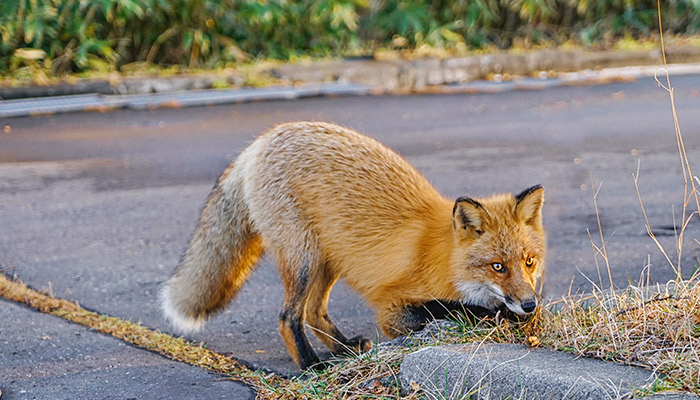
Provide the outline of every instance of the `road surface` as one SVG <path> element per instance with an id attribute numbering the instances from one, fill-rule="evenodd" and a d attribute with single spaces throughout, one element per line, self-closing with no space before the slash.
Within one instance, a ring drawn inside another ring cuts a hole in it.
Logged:
<path id="1" fill-rule="evenodd" d="M 517 191 L 542 183 L 547 190 L 544 214 L 549 250 L 546 290 L 550 297 L 609 283 L 604 260 L 599 257 L 600 279 L 589 235 L 601 245 L 589 176 L 595 180 L 600 218 L 613 281 L 621 288 L 650 269 L 653 281 L 664 282 L 673 277 L 674 272 L 648 237 L 632 177 L 639 167 L 639 185 L 651 226 L 675 263 L 674 223 L 681 224 L 683 182 L 668 93 L 649 77 L 635 82 L 506 93 L 325 98 L 177 109 L 68 114 L 0 120 L 0 267 L 9 275 L 15 274 L 34 288 L 49 288 L 57 296 L 77 301 L 86 308 L 140 322 L 148 326 L 172 332 L 161 316 L 157 299 L 158 288 L 170 276 L 194 229 L 200 208 L 218 175 L 258 133 L 281 122 L 300 120 L 332 121 L 371 135 L 403 154 L 446 196 L 485 196 L 495 192 Z M 267 256 L 235 301 L 201 332 L 186 337 L 260 366 L 284 372 L 296 372 L 276 329 L 283 293 L 272 259 Z M 700 76 L 674 77 L 676 103 L 688 157 L 696 167 L 700 153 Z M 345 334 L 378 337 L 372 311 L 341 283 L 331 293 L 330 312 Z M 697 265 L 698 218 L 689 223 L 682 255 L 682 273 L 689 275 Z"/>

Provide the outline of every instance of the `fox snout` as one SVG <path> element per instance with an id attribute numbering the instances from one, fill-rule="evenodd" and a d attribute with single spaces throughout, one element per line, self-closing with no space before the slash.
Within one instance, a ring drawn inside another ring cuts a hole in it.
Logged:
<path id="1" fill-rule="evenodd" d="M 536 297 L 532 297 L 523 299 L 518 301 L 514 299 L 509 295 L 504 296 L 505 304 L 509 310 L 519 315 L 528 315 L 532 313 L 536 308 L 538 303 Z"/>
<path id="2" fill-rule="evenodd" d="M 529 300 L 521 303 L 521 307 L 526 313 L 530 313 L 534 311 L 537 305 L 537 304 L 536 300 Z"/>

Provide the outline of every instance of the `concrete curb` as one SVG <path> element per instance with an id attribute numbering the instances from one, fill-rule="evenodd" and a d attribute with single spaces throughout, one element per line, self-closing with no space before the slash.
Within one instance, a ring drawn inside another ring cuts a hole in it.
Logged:
<path id="1" fill-rule="evenodd" d="M 634 390 L 652 382 L 655 378 L 655 373 L 643 369 L 586 358 L 579 358 L 567 353 L 512 344 L 470 344 L 428 347 L 406 356 L 401 366 L 400 379 L 403 391 L 408 393 L 418 390 L 428 399 L 459 399 L 468 395 L 473 399 L 608 399 L 629 398 Z M 684 394 L 666 394 L 645 397 L 651 399 L 698 399 L 698 397 Z"/>
<path id="2" fill-rule="evenodd" d="M 85 94 L 65 96 L 31 98 L 0 101 L 0 118 L 82 111 L 106 111 L 116 109 L 133 109 L 137 110 L 163 108 L 173 108 L 247 102 L 277 100 L 288 100 L 302 98 L 326 96 L 355 96 L 368 94 L 372 88 L 362 85 L 350 83 L 346 84 L 333 83 L 331 84 L 313 84 L 294 87 L 278 87 L 220 90 L 205 90 L 186 92 L 161 93 L 134 95 L 115 95 Z"/>
<path id="3" fill-rule="evenodd" d="M 435 88 L 432 92 L 451 93 L 498 93 L 516 90 L 540 90 L 553 87 L 580 85 L 607 84 L 613 82 L 628 81 L 657 76 L 660 82 L 665 85 L 664 70 L 658 66 L 632 66 L 628 67 L 606 68 L 598 70 L 584 70 L 575 72 L 559 73 L 553 78 L 548 78 L 544 72 L 542 77 L 515 77 L 508 81 L 504 81 L 501 76 L 494 80 L 479 80 L 462 84 L 448 85 Z M 670 64 L 667 69 L 670 76 L 694 74 L 700 74 L 700 63 L 692 64 Z"/>

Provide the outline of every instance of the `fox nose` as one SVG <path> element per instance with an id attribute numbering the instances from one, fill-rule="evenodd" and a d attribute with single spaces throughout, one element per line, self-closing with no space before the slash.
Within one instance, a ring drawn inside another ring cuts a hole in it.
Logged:
<path id="1" fill-rule="evenodd" d="M 534 311 L 537 305 L 537 302 L 533 300 L 526 300 L 522 302 L 521 306 L 523 310 L 527 313 L 530 313 Z"/>

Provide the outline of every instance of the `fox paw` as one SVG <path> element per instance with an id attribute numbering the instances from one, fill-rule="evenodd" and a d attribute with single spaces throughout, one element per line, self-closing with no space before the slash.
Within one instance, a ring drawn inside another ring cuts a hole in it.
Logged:
<path id="1" fill-rule="evenodd" d="M 315 371 L 319 372 L 324 370 L 333 365 L 333 364 L 327 361 L 323 361 L 319 360 L 312 364 L 303 367 L 302 370 L 311 371 Z"/>
<path id="2" fill-rule="evenodd" d="M 355 336 L 347 341 L 346 345 L 348 348 L 349 352 L 356 353 L 363 353 L 369 351 L 372 347 L 372 341 L 361 336 Z"/>

